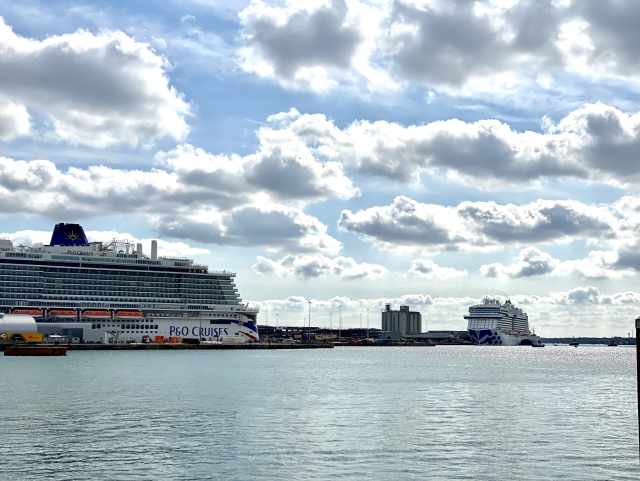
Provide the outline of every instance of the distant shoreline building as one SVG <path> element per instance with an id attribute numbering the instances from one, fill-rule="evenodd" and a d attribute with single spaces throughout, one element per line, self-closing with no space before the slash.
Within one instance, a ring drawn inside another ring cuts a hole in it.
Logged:
<path id="1" fill-rule="evenodd" d="M 383 312 L 382 313 L 382 331 L 399 332 L 403 338 L 404 337 L 410 334 L 418 334 L 422 332 L 422 322 L 421 313 L 416 311 L 410 311 L 409 306 L 400 306 L 400 310 L 391 310 L 391 305 L 387 303 Z"/>

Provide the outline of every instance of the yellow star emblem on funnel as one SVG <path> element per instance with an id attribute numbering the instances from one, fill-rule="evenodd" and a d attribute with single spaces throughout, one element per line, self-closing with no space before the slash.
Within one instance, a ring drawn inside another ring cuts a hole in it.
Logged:
<path id="1" fill-rule="evenodd" d="M 74 231 L 70 231 L 66 236 L 68 240 L 74 241 L 78 239 L 80 237 L 79 234 L 75 233 Z"/>

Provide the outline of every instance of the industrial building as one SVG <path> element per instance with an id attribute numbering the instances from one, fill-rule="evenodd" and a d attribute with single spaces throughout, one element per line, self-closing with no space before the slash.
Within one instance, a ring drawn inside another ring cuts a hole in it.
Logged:
<path id="1" fill-rule="evenodd" d="M 422 332 L 422 322 L 421 313 L 416 311 L 410 311 L 409 306 L 400 306 L 400 310 L 391 310 L 391 305 L 387 303 L 383 312 L 382 313 L 382 331 L 400 332 L 401 338 L 411 334 L 417 334 Z"/>

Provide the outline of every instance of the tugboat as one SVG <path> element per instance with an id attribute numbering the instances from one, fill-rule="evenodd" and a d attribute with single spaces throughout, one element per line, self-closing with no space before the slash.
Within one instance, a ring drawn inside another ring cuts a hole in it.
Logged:
<path id="1" fill-rule="evenodd" d="M 539 340 L 532 342 L 532 347 L 545 347 L 545 344 L 541 343 L 541 341 Z"/>
<path id="2" fill-rule="evenodd" d="M 569 347 L 570 346 L 578 347 L 579 345 L 579 344 L 575 339 L 574 337 L 573 340 L 569 343 Z"/>

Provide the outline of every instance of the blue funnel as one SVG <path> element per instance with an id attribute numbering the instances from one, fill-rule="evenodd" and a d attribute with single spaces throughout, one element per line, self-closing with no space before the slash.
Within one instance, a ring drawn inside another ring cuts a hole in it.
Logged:
<path id="1" fill-rule="evenodd" d="M 87 246 L 89 244 L 83 229 L 79 224 L 67 224 L 61 223 L 55 225 L 50 244 L 52 246 Z"/>

